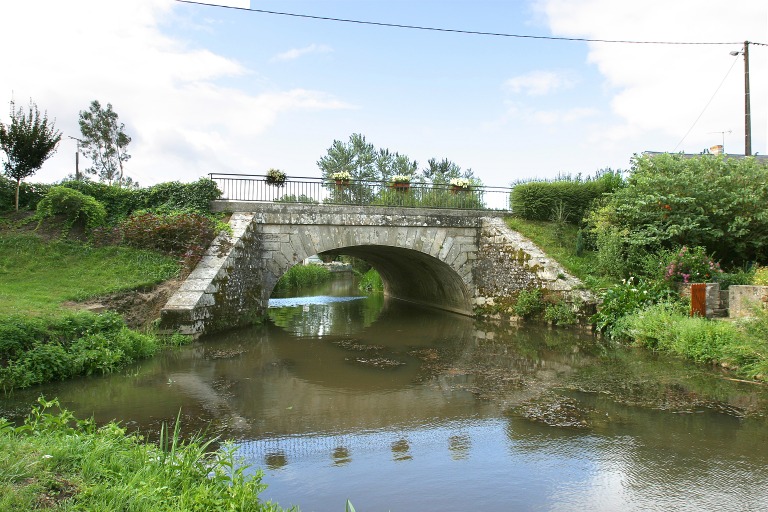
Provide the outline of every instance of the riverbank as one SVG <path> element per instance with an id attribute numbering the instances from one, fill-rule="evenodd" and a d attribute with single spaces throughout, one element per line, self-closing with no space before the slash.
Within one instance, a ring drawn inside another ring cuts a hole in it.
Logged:
<path id="1" fill-rule="evenodd" d="M 15 427 L 0 419 L 0 449 L 4 455 L 0 461 L 0 511 L 42 509 L 73 510 L 192 511 L 229 510 L 282 511 L 278 505 L 260 500 L 259 495 L 267 486 L 261 483 L 262 472 L 247 474 L 248 467 L 239 464 L 236 452 L 228 446 L 213 450 L 211 441 L 197 437 L 185 442 L 180 441 L 180 423 L 164 427 L 159 444 L 149 443 L 138 433 L 130 433 L 113 421 L 98 428 L 92 421 L 75 419 L 69 411 L 59 409 L 58 402 L 41 399 L 23 425 Z"/>

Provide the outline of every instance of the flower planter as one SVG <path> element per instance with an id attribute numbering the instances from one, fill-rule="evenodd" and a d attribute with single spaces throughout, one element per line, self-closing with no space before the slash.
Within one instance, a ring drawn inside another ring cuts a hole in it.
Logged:
<path id="1" fill-rule="evenodd" d="M 452 185 L 450 190 L 452 195 L 453 194 L 464 193 L 469 192 L 470 189 L 468 188 L 463 187 L 455 185 Z"/>
<path id="2" fill-rule="evenodd" d="M 400 182 L 402 183 L 391 183 L 390 188 L 395 190 L 396 191 L 400 192 L 404 192 L 408 191 L 410 187 L 410 183 L 404 183 Z"/>
<path id="3" fill-rule="evenodd" d="M 350 184 L 350 180 L 337 179 L 336 181 L 335 179 L 335 184 L 337 189 L 347 188 Z"/>

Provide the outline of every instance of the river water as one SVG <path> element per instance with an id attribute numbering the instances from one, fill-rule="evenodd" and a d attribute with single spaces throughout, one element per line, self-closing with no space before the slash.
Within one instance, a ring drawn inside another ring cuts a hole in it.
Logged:
<path id="1" fill-rule="evenodd" d="M 273 298 L 268 323 L 207 337 L 191 346 L 173 350 L 116 374 L 37 387 L 0 399 L 0 415 L 20 418 L 40 394 L 57 397 L 80 417 L 94 416 L 100 423 L 113 419 L 150 434 L 181 413 L 183 430 L 234 440 L 245 463 L 264 470 L 265 497 L 286 506 L 297 505 L 304 511 L 342 511 L 348 498 L 359 511 L 574 510 L 740 510 L 768 510 L 768 391 L 765 386 L 736 382 L 713 370 L 631 349 L 609 348 L 588 334 L 539 326 L 503 327 L 375 296 L 360 296 L 352 279 L 340 279 L 301 298 Z"/>

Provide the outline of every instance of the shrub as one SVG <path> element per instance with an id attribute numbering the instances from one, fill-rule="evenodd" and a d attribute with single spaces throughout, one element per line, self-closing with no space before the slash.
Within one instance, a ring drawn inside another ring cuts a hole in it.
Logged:
<path id="1" fill-rule="evenodd" d="M 124 187 L 86 180 L 72 180 L 63 182 L 61 186 L 75 190 L 92 197 L 96 199 L 103 204 L 106 210 L 107 223 L 113 224 L 127 217 L 134 211 L 143 207 L 145 203 L 145 190 L 141 189 Z"/>
<path id="2" fill-rule="evenodd" d="M 603 292 L 601 298 L 601 302 L 597 313 L 593 316 L 592 320 L 599 331 L 606 332 L 609 336 L 616 337 L 613 328 L 620 319 L 629 314 L 660 302 L 671 301 L 674 297 L 674 293 L 667 287 L 657 282 L 651 281 L 641 281 L 634 278 L 629 278 Z"/>
<path id="3" fill-rule="evenodd" d="M 145 212 L 133 215 L 120 224 L 120 228 L 124 243 L 134 247 L 158 251 L 176 257 L 181 258 L 188 264 L 192 262 L 196 263 L 217 233 L 217 225 L 215 221 L 203 215 L 195 213 L 163 214 Z"/>
<path id="4" fill-rule="evenodd" d="M 517 295 L 515 303 L 513 307 L 513 312 L 518 316 L 524 318 L 530 318 L 538 314 L 544 310 L 543 294 L 541 289 L 536 288 L 529 290 L 520 290 Z"/>
<path id="5" fill-rule="evenodd" d="M 677 155 L 659 155 L 655 156 L 639 156 L 633 159 L 633 169 L 625 187 L 615 190 L 606 203 L 592 212 L 589 217 L 589 224 L 597 236 L 599 250 L 604 251 L 603 242 L 614 244 L 619 241 L 621 245 L 620 257 L 631 264 L 631 256 L 650 251 L 669 250 L 686 245 L 690 247 L 703 246 L 707 253 L 730 264 L 739 265 L 754 261 L 762 262 L 768 260 L 768 187 L 763 186 L 768 180 L 768 166 L 753 159 L 729 159 L 707 155 L 697 158 L 683 158 Z M 601 237 L 602 234 L 613 234 L 617 237 Z M 615 246 L 605 248 L 615 254 Z"/>
<path id="6" fill-rule="evenodd" d="M 221 196 L 221 192 L 213 180 L 206 178 L 202 178 L 197 181 L 191 183 L 169 182 L 156 185 L 145 190 L 144 208 L 166 211 L 173 210 L 179 210 L 204 214 L 210 212 L 210 202 Z"/>
<path id="7" fill-rule="evenodd" d="M 752 279 L 752 284 L 760 286 L 768 286 L 768 267 L 759 267 L 754 271 L 754 275 Z"/>
<path id="8" fill-rule="evenodd" d="M 101 374 L 114 371 L 131 362 L 154 355 L 161 343 L 155 336 L 139 333 L 128 329 L 119 314 L 110 312 L 100 315 L 85 312 L 69 313 L 57 319 L 46 319 L 23 317 L 0 317 L 0 387 L 5 390 L 24 387 L 84 374 Z"/>
<path id="9" fill-rule="evenodd" d="M 103 204 L 92 197 L 66 187 L 58 186 L 50 189 L 37 205 L 37 215 L 41 220 L 60 214 L 67 215 L 66 228 L 71 228 L 75 223 L 80 222 L 88 229 L 92 229 L 104 223 L 106 219 L 106 210 Z"/>
<path id="10" fill-rule="evenodd" d="M 673 255 L 667 264 L 664 279 L 670 282 L 695 283 L 710 282 L 722 273 L 719 263 L 714 261 L 706 253 L 704 247 L 695 247 L 690 249 L 684 245 L 680 250 Z"/>
<path id="11" fill-rule="evenodd" d="M 51 186 L 46 184 L 35 184 L 21 181 L 19 191 L 19 208 L 26 210 L 34 210 L 41 199 L 47 193 Z M 16 182 L 4 176 L 0 175 L 0 211 L 9 211 L 15 209 L 15 198 Z"/>
<path id="12" fill-rule="evenodd" d="M 569 177 L 561 178 L 554 181 L 536 181 L 514 184 L 510 199 L 513 215 L 529 220 L 550 220 L 553 212 L 559 208 L 563 209 L 560 218 L 575 224 L 580 223 L 591 204 L 598 198 L 619 188 L 623 183 L 620 172 L 609 170 L 598 173 L 594 178 Z"/>
<path id="13" fill-rule="evenodd" d="M 569 304 L 564 301 L 558 301 L 554 303 L 546 304 L 544 311 L 544 319 L 559 326 L 569 325 L 573 325 L 577 323 L 577 314 Z"/>

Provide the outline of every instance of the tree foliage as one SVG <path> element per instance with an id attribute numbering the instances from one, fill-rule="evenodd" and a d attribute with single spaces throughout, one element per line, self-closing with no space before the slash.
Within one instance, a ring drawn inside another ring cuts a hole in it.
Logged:
<path id="1" fill-rule="evenodd" d="M 131 158 L 127 151 L 127 146 L 132 140 L 125 132 L 125 127 L 123 123 L 118 123 L 118 114 L 112 110 L 112 105 L 108 103 L 105 110 L 97 100 L 93 100 L 87 111 L 79 111 L 79 125 L 83 138 L 80 147 L 94 165 L 85 171 L 98 176 L 100 180 L 120 185 L 132 183 L 130 179 L 124 176 L 123 163 Z"/>
<path id="2" fill-rule="evenodd" d="M 768 166 L 752 158 L 740 159 L 706 155 L 695 158 L 684 158 L 679 155 L 659 155 L 654 157 L 638 156 L 633 159 L 633 169 L 626 186 L 613 193 L 604 205 L 594 210 L 590 217 L 591 231 L 595 234 L 603 261 L 614 266 L 612 273 L 618 277 L 635 271 L 644 255 L 685 246 L 700 246 L 717 259 L 733 265 L 740 265 L 747 262 L 768 262 Z"/>
<path id="3" fill-rule="evenodd" d="M 31 100 L 27 114 L 21 107 L 16 111 L 15 103 L 10 101 L 10 123 L 6 125 L 0 122 L 0 147 L 6 155 L 6 161 L 4 167 L 5 174 L 16 181 L 15 208 L 19 209 L 19 192 L 21 181 L 39 170 L 47 159 L 54 154 L 62 135 L 54 126 L 54 122 L 49 122 L 46 112 L 41 115 L 36 105 Z"/>

